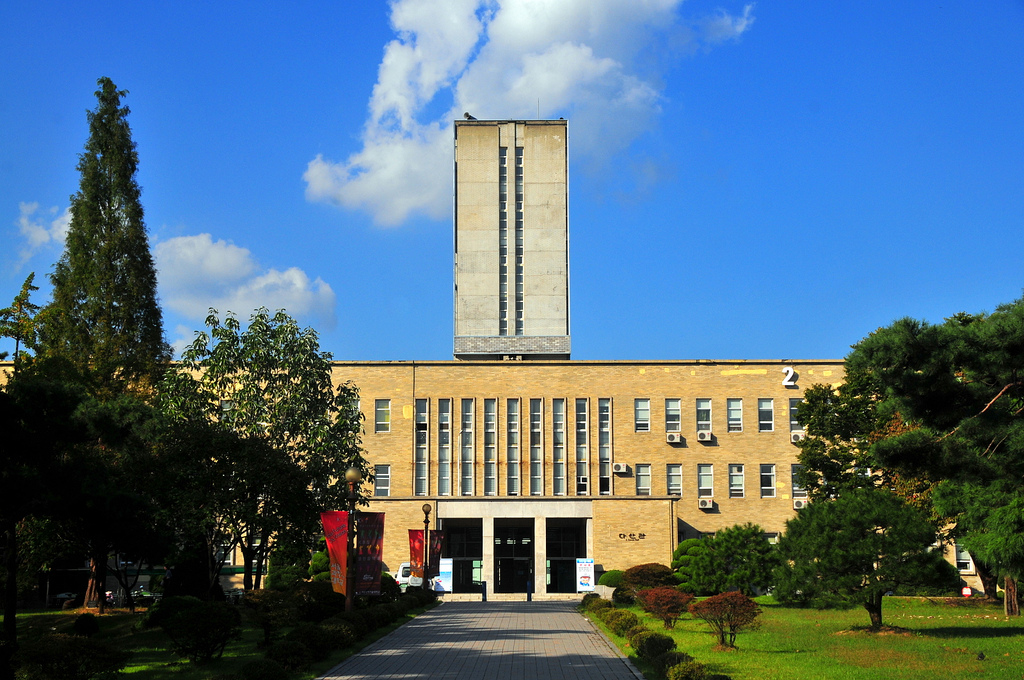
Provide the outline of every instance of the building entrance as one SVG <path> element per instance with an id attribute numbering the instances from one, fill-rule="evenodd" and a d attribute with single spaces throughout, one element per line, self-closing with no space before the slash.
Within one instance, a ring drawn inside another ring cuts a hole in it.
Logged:
<path id="1" fill-rule="evenodd" d="M 452 591 L 458 593 L 479 592 L 483 566 L 482 519 L 445 519 L 443 525 L 446 535 L 445 547 L 442 556 L 453 558 Z"/>
<path id="2" fill-rule="evenodd" d="M 494 530 L 495 585 L 494 593 L 527 593 L 528 583 L 533 582 L 534 531 L 533 520 L 496 520 Z"/>
<path id="3" fill-rule="evenodd" d="M 546 593 L 577 593 L 576 558 L 585 557 L 585 520 L 573 519 L 547 519 L 546 533 L 547 537 L 546 552 L 547 559 L 546 570 Z"/>

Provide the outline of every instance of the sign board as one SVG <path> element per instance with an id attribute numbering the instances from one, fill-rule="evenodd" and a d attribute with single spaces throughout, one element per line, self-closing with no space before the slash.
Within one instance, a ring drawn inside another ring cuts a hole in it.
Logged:
<path id="1" fill-rule="evenodd" d="M 452 592 L 453 562 L 453 558 L 440 558 L 440 571 L 434 582 L 434 590 L 437 592 Z"/>
<path id="2" fill-rule="evenodd" d="M 577 558 L 576 565 L 577 592 L 591 592 L 595 590 L 594 565 L 594 560 L 591 558 Z"/>
<path id="3" fill-rule="evenodd" d="M 961 592 L 964 597 L 971 597 L 973 592 L 971 587 L 967 586 L 963 587 Z"/>

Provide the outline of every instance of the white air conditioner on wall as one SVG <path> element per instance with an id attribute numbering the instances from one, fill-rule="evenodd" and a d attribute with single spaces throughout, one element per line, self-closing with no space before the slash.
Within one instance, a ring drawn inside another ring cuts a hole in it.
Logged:
<path id="1" fill-rule="evenodd" d="M 697 440 L 700 442 L 711 442 L 713 439 L 713 433 L 710 431 L 699 431 L 697 434 Z"/>
<path id="2" fill-rule="evenodd" d="M 698 509 L 713 509 L 713 500 L 709 498 L 705 498 L 703 499 L 698 499 Z"/>
<path id="3" fill-rule="evenodd" d="M 801 441 L 805 438 L 805 433 L 802 431 L 795 431 L 791 433 L 791 442 L 795 444 Z"/>
<path id="4" fill-rule="evenodd" d="M 671 432 L 666 433 L 666 439 L 667 443 L 678 443 L 682 442 L 682 437 L 681 433 Z"/>
<path id="5" fill-rule="evenodd" d="M 612 472 L 621 474 L 628 473 L 629 469 L 628 465 L 624 463 L 612 463 Z"/>
<path id="6" fill-rule="evenodd" d="M 794 510 L 799 510 L 807 506 L 809 500 L 803 499 L 793 499 L 793 506 Z"/>

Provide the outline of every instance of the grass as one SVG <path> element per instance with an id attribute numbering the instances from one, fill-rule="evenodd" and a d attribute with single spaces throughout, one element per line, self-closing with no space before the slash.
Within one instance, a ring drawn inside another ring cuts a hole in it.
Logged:
<path id="1" fill-rule="evenodd" d="M 100 631 L 96 637 L 133 652 L 132 658 L 124 672 L 131 680 L 211 680 L 217 677 L 238 672 L 245 663 L 263 657 L 262 651 L 257 649 L 257 642 L 262 640 L 262 631 L 247 625 L 243 629 L 242 639 L 230 642 L 221 658 L 202 665 L 195 665 L 170 652 L 166 635 L 159 629 L 141 629 L 137 625 L 143 615 L 116 611 L 99 617 Z M 48 610 L 22 612 L 18 613 L 19 641 L 51 632 L 71 633 L 74 620 L 82 611 L 76 610 L 61 612 Z M 389 626 L 377 630 L 344 649 L 335 651 L 328 659 L 311 665 L 308 670 L 291 675 L 294 680 L 307 680 L 318 677 L 360 650 L 431 607 L 413 610 Z"/>
<path id="2" fill-rule="evenodd" d="M 648 628 L 669 634 L 677 640 L 677 649 L 708 665 L 710 672 L 724 674 L 736 680 L 879 680 L 888 678 L 909 680 L 963 677 L 1020 680 L 1024 675 L 1024 621 L 1004 618 L 1000 605 L 952 606 L 942 599 L 892 597 L 885 600 L 884 624 L 892 629 L 879 633 L 868 632 L 868 615 L 862 608 L 845 611 L 785 608 L 768 598 L 757 598 L 763 610 L 760 629 L 738 634 L 736 651 L 714 651 L 715 641 L 705 623 L 688 616 L 678 622 L 674 630 L 665 630 L 660 622 L 636 607 L 631 608 Z M 610 639 L 626 653 L 649 680 L 660 678 L 646 663 L 637 660 L 625 640 L 610 633 L 597 618 L 591 617 Z"/>

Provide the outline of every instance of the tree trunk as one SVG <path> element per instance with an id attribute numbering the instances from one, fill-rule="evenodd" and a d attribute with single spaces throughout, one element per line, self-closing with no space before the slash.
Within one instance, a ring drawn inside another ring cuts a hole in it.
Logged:
<path id="1" fill-rule="evenodd" d="M 995 601 L 998 587 L 998 577 L 984 564 L 977 559 L 973 553 L 969 553 L 973 562 L 984 592 L 986 601 Z"/>
<path id="2" fill-rule="evenodd" d="M 106 571 L 107 565 L 106 554 L 98 556 L 95 555 L 90 558 L 90 574 L 83 604 L 87 607 L 94 606 L 98 608 L 98 613 L 103 614 L 105 610 L 106 600 L 106 593 L 105 589 L 106 581 Z"/>
<path id="3" fill-rule="evenodd" d="M 17 629 L 16 625 L 18 556 L 17 551 L 17 524 L 12 521 L 8 521 L 4 529 L 5 547 L 5 563 L 6 581 L 3 596 L 3 609 L 4 617 L 2 643 L 0 647 L 0 680 L 14 680 L 14 669 L 12 663 L 12 658 L 17 649 Z"/>
<path id="4" fill-rule="evenodd" d="M 254 554 L 252 549 L 243 542 L 239 546 L 243 559 L 243 588 L 246 592 L 253 590 L 253 570 L 252 566 Z"/>
<path id="5" fill-rule="evenodd" d="M 863 605 L 869 614 L 871 622 L 871 630 L 876 631 L 882 627 L 882 593 L 868 595 Z"/>
<path id="6" fill-rule="evenodd" d="M 1020 616 L 1020 609 L 1018 600 L 1017 583 L 1016 579 L 1006 575 L 1004 582 L 1004 613 L 1007 617 L 1012 616 Z"/>

